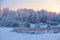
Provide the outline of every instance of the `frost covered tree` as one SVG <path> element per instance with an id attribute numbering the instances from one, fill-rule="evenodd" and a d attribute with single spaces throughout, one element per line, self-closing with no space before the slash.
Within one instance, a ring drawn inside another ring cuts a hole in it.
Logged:
<path id="1" fill-rule="evenodd" d="M 53 21 L 54 21 L 54 20 L 58 22 L 60 22 L 60 17 L 59 19 L 60 15 L 59 13 L 58 15 L 54 12 L 47 12 L 47 11 L 43 9 L 40 11 L 41 10 L 35 11 L 32 9 L 25 9 L 27 8 L 23 9 L 19 9 L 15 11 L 9 10 L 9 8 L 3 8 L 3 12 L 1 17 L 0 18 L 0 24 L 3 26 L 16 27 L 16 26 L 23 27 L 29 27 L 30 29 L 30 23 L 37 24 L 38 25 L 40 23 L 46 23 L 48 19 L 48 21 Z"/>
<path id="2" fill-rule="evenodd" d="M 10 8 L 5 8 L 3 9 L 3 13 L 2 18 L 3 16 L 2 20 L 3 26 L 7 26 L 5 27 L 10 26 L 14 23 L 17 22 L 16 12 L 11 10 L 8 9 Z"/>
<path id="3" fill-rule="evenodd" d="M 47 15 L 46 17 L 45 15 L 41 20 L 42 23 L 46 23 L 48 19 Z"/>

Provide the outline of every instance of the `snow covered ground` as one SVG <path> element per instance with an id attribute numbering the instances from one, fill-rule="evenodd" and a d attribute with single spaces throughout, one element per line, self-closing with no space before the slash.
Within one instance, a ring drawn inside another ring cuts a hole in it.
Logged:
<path id="1" fill-rule="evenodd" d="M 53 34 L 48 33 L 42 34 L 32 34 L 20 33 L 12 32 L 10 31 L 14 28 L 0 28 L 0 40 L 60 40 L 60 33 L 54 33 L 56 34 L 51 33 Z"/>

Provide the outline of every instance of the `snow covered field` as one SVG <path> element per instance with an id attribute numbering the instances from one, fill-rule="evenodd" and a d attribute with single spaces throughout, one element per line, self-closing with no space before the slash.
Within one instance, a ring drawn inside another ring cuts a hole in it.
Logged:
<path id="1" fill-rule="evenodd" d="M 60 33 L 58 33 L 52 34 L 54 33 L 50 34 L 52 33 L 39 34 L 32 34 L 20 33 L 12 32 L 10 31 L 14 28 L 0 28 L 0 40 L 60 40 Z"/>

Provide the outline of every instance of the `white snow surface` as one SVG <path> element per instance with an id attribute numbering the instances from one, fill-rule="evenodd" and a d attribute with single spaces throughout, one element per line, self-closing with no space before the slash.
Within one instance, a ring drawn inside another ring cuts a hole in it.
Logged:
<path id="1" fill-rule="evenodd" d="M 30 27 L 33 28 L 37 25 L 35 24 L 31 24 L 30 22 Z"/>
<path id="2" fill-rule="evenodd" d="M 54 33 L 50 34 L 52 33 L 39 34 L 32 34 L 20 33 L 12 32 L 10 31 L 14 28 L 0 28 L 0 40 L 60 40 L 60 33 L 58 33 L 52 34 Z"/>

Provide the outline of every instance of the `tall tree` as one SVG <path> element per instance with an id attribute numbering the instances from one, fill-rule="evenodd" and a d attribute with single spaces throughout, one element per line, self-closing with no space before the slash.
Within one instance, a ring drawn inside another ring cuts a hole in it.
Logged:
<path id="1" fill-rule="evenodd" d="M 47 15 L 46 17 L 45 15 L 43 18 L 42 16 L 41 22 L 46 23 L 48 19 Z"/>

